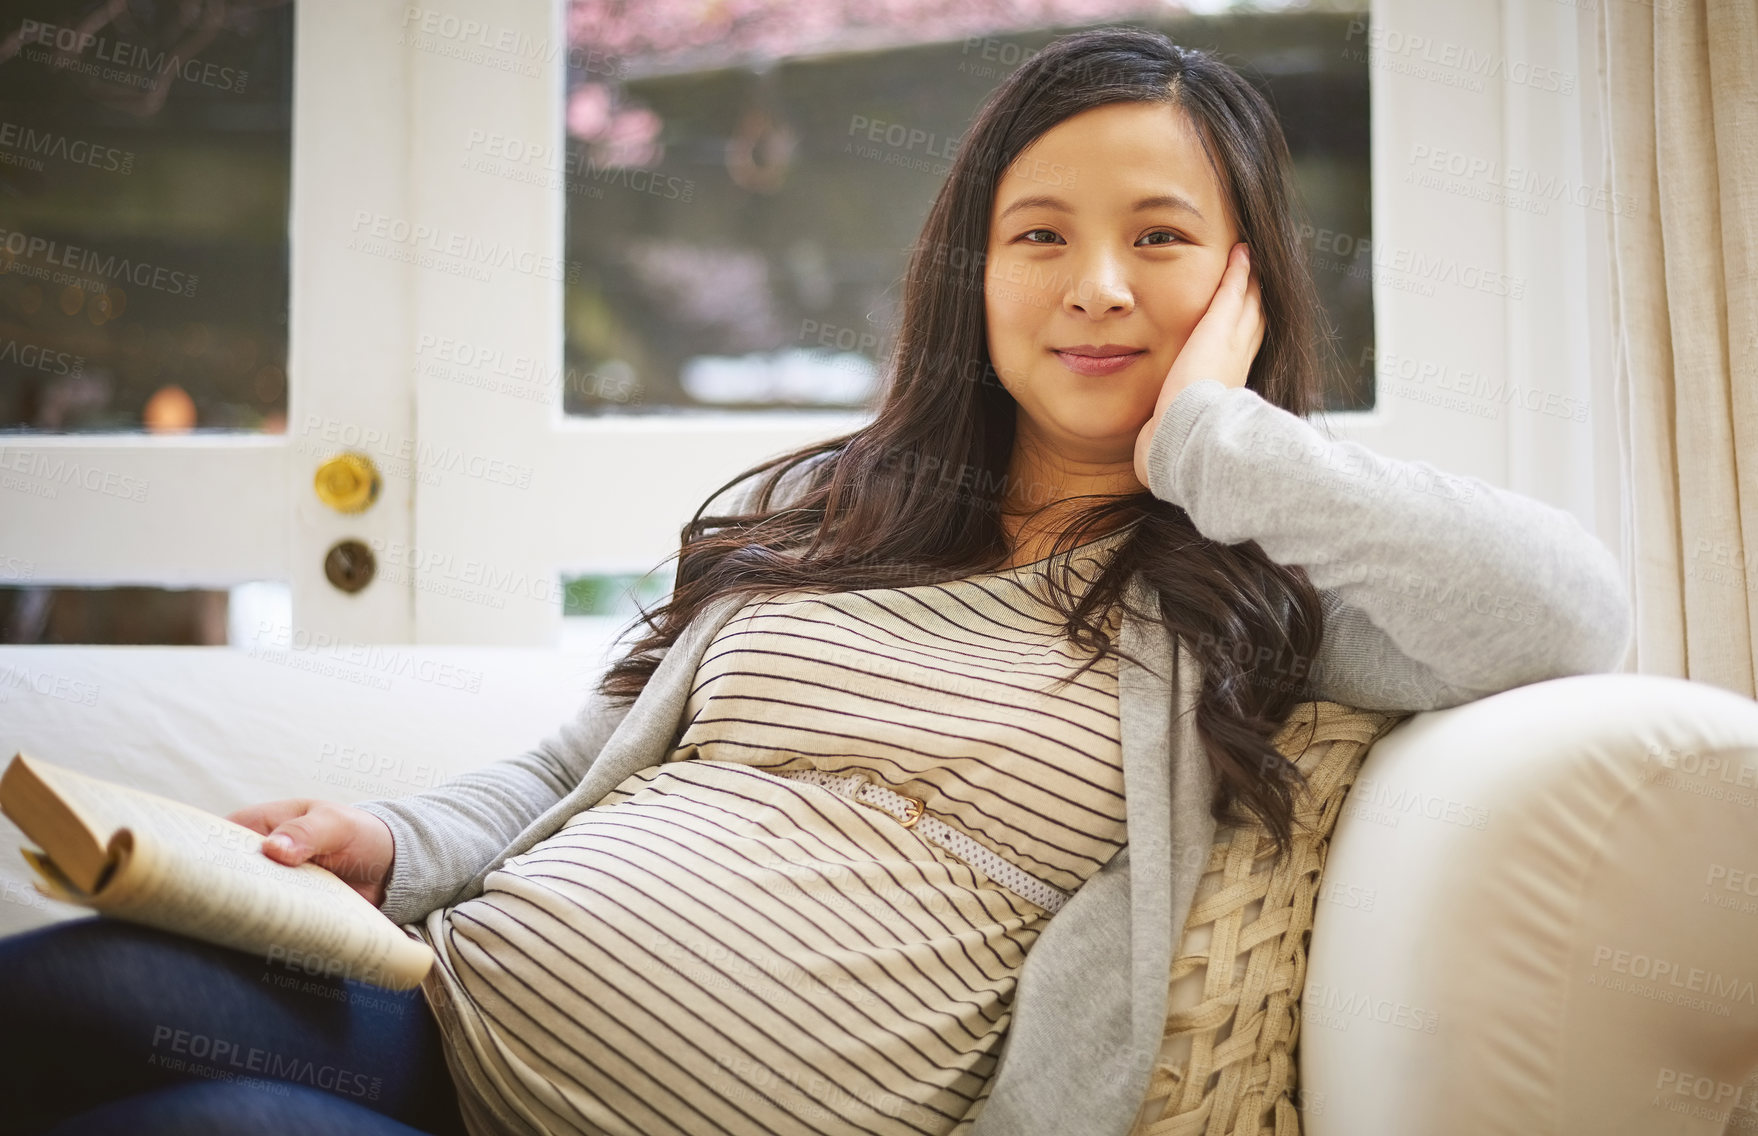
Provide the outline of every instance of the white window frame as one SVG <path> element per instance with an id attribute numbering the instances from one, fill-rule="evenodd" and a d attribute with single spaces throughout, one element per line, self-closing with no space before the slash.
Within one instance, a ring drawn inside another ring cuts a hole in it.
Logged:
<path id="1" fill-rule="evenodd" d="M 1505 404 L 1494 419 L 1412 399 L 1395 374 L 1377 373 L 1374 410 L 1324 416 L 1333 433 L 1402 459 L 1420 459 L 1567 508 L 1615 547 L 1618 519 L 1615 434 L 1606 420 L 1612 404 L 1606 360 L 1607 304 L 1603 274 L 1593 271 L 1603 213 L 1558 203 L 1544 217 L 1404 182 L 1415 145 L 1459 151 L 1588 186 L 1599 185 L 1593 78 L 1597 47 L 1590 13 L 1566 6 L 1490 0 L 1443 6 L 1418 0 L 1375 0 L 1369 24 L 1443 45 L 1466 65 L 1438 69 L 1469 80 L 1475 67 L 1490 74 L 1473 89 L 1396 69 L 1396 54 L 1380 51 L 1371 72 L 1374 243 L 1391 251 L 1390 267 L 1375 269 L 1376 352 L 1445 366 L 1458 385 L 1468 373 L 1482 376 L 1480 389 L 1532 391 L 1538 410 Z M 524 426 L 549 455 L 539 517 L 558 518 L 543 549 L 515 515 L 504 514 L 489 543 L 495 548 L 527 548 L 530 564 L 644 572 L 675 551 L 679 528 L 710 489 L 735 472 L 782 450 L 856 427 L 864 415 L 736 413 L 670 418 L 565 419 L 551 406 Z M 418 598 L 423 633 L 486 642 L 554 642 L 554 621 L 535 617 L 524 624 Z M 447 549 L 468 550 L 493 526 L 485 499 L 468 508 L 427 489 L 418 498 L 418 531 L 441 539 Z M 478 418 L 468 398 L 439 398 L 424 384 L 419 399 L 422 436 L 462 437 Z M 462 99 L 435 123 L 434 176 L 453 162 L 477 105 Z M 563 216 L 560 192 L 538 196 L 519 216 L 546 221 L 525 231 L 524 239 L 559 249 Z M 521 102 L 517 113 L 531 136 L 559 138 L 560 92 Z M 514 315 L 435 310 L 434 326 L 504 326 Z M 1437 283 L 1430 296 L 1411 289 L 1425 271 L 1395 266 L 1419 261 L 1443 264 L 1441 271 L 1477 286 Z M 568 508 L 555 483 L 586 487 L 586 508 Z M 560 371 L 560 317 L 549 321 L 552 371 Z M 1585 424 L 1554 411 L 1584 407 Z M 533 321 L 525 330 L 537 342 L 546 328 Z M 559 305 L 560 283 L 541 291 Z"/>
<path id="2" fill-rule="evenodd" d="M 1621 556 L 1623 517 L 1615 393 L 1610 370 L 1610 305 L 1604 261 L 1605 210 L 1552 199 L 1545 214 L 1469 196 L 1526 185 L 1539 191 L 1519 196 L 1526 207 L 1559 184 L 1589 195 L 1604 183 L 1598 121 L 1596 20 L 1592 7 L 1494 0 L 1439 4 L 1426 0 L 1373 0 L 1368 36 L 1356 36 L 1345 50 L 1375 41 L 1375 62 L 1370 66 L 1376 393 L 1373 411 L 1326 415 L 1336 434 L 1401 460 L 1420 460 L 1565 508 Z M 1468 407 L 1530 398 L 1536 409 L 1506 402 L 1494 419 L 1421 399 L 1418 387 L 1435 396 L 1484 391 L 1458 401 Z M 1492 166 L 1465 177 L 1447 175 L 1442 151 Z M 1405 181 L 1440 160 L 1444 189 Z M 1477 288 L 1439 282 L 1445 273 L 1468 278 Z M 1432 296 L 1417 290 L 1424 280 L 1435 283 Z M 1412 365 L 1428 379 L 1408 380 Z"/>

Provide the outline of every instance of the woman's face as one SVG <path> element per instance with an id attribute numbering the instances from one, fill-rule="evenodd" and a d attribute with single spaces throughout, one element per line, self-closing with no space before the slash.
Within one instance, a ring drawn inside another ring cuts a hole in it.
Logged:
<path id="1" fill-rule="evenodd" d="M 1239 239 L 1226 196 L 1185 113 L 1164 103 L 1112 103 L 1079 113 L 1042 134 L 1004 173 L 992 202 L 985 274 L 987 345 L 996 374 L 1018 404 L 1018 438 L 1074 462 L 1133 464 L 1134 441 L 1150 416 L 1169 369 L 1211 300 L 1225 269 L 1230 249 Z M 1115 346 L 1132 349 L 1123 361 L 1100 365 L 1078 352 Z"/>

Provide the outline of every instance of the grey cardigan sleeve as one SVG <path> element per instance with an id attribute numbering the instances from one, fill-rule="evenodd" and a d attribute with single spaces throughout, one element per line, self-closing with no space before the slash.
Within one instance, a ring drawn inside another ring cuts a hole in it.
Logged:
<path id="1" fill-rule="evenodd" d="M 594 690 L 576 715 L 526 753 L 466 772 L 433 789 L 403 797 L 360 802 L 356 806 L 382 819 L 391 830 L 394 842 L 392 869 L 381 911 L 396 924 L 410 923 L 451 901 L 527 827 L 578 784 L 630 707 L 611 705 Z"/>
<path id="2" fill-rule="evenodd" d="M 355 805 L 386 822 L 394 838 L 393 863 L 381 912 L 400 925 L 419 920 L 431 911 L 451 903 L 483 869 L 514 842 L 515 838 L 580 783 L 631 706 L 614 704 L 593 690 L 579 711 L 529 751 L 468 772 L 430 790 L 401 797 L 366 801 Z M 710 504 L 709 513 L 742 510 L 766 474 L 740 482 Z M 774 503 L 782 507 L 802 480 L 809 462 L 789 472 L 778 485 Z"/>
<path id="3" fill-rule="evenodd" d="M 1312 425 L 1250 391 L 1209 379 L 1191 384 L 1165 408 L 1146 455 L 1151 492 L 1184 509 L 1203 536 L 1227 544 L 1255 541 L 1273 561 L 1303 568 L 1320 595 L 1326 629 L 1318 655 L 1289 680 L 1304 681 L 1303 695 L 1370 709 L 1435 710 L 1548 678 L 1621 669 L 1634 622 L 1621 570 L 1612 554 L 1568 512 L 1473 478 L 1449 474 L 1425 462 L 1391 460 L 1356 442 L 1327 440 Z"/>

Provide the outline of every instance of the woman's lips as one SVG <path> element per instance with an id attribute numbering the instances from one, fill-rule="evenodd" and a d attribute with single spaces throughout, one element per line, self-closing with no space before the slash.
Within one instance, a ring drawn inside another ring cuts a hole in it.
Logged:
<path id="1" fill-rule="evenodd" d="M 1137 360 L 1145 356 L 1146 351 L 1138 351 L 1127 354 L 1099 357 L 1077 354 L 1061 351 L 1054 351 L 1065 366 L 1079 374 L 1091 376 L 1099 376 L 1112 374 L 1130 365 Z"/>

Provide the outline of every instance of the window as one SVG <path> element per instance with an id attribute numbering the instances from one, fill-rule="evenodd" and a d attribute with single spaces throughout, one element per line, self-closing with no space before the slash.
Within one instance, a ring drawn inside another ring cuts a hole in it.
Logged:
<path id="1" fill-rule="evenodd" d="M 95 18 L 63 2 L 13 5 L 20 17 L 0 46 L 0 430 L 49 432 L 231 430 L 278 432 L 285 430 L 293 7 L 223 7 L 217 24 L 200 5 L 118 6 L 112 19 Z"/>
<path id="2" fill-rule="evenodd" d="M 1008 4 L 967 4 L 955 13 L 902 11 L 892 25 L 859 24 L 860 13 L 807 18 L 805 4 L 777 3 L 717 33 L 678 21 L 667 6 L 576 4 L 565 155 L 554 174 L 565 187 L 567 206 L 566 411 L 584 416 L 866 406 L 895 323 L 907 255 L 977 107 L 1003 78 L 1068 27 L 1017 26 Z M 1213 17 L 1166 17 L 1162 4 L 1081 2 L 1035 6 L 1036 25 L 1104 17 L 1165 32 L 1177 42 L 1216 51 L 1250 77 L 1277 107 L 1294 156 L 1299 188 L 1311 213 L 1310 258 L 1346 367 L 1331 379 L 1326 404 L 1352 410 L 1371 408 L 1372 294 L 1367 274 L 1349 253 L 1370 235 L 1367 58 L 1329 49 L 1363 13 L 1263 11 Z M 538 148 L 516 138 L 485 139 L 480 169 L 508 178 L 542 161 Z"/>

